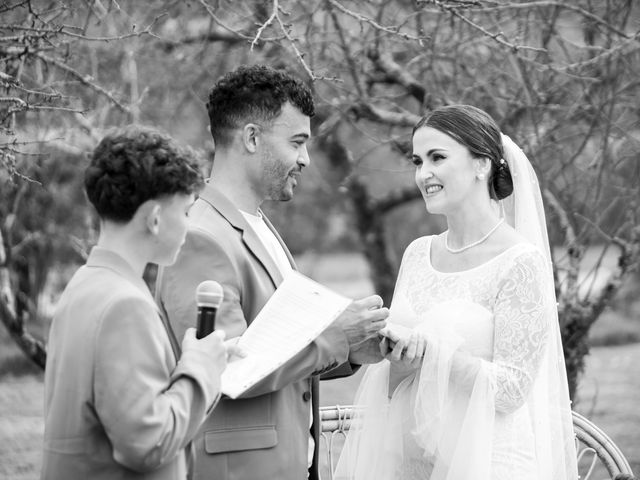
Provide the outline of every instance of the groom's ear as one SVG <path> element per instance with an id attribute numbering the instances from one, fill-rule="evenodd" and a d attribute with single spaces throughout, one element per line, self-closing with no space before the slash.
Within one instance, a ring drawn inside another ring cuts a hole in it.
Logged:
<path id="1" fill-rule="evenodd" d="M 242 131 L 242 139 L 244 146 L 248 152 L 252 153 L 256 153 L 259 146 L 260 141 L 261 129 L 259 125 L 251 123 L 247 123 L 244 127 Z"/>

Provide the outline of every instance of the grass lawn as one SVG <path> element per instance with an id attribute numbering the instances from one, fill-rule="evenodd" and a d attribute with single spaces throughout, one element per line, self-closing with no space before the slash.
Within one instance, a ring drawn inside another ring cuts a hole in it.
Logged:
<path id="1" fill-rule="evenodd" d="M 4 377 L 0 382 L 0 479 L 13 480 L 34 480 L 38 478 L 42 455 L 43 421 L 43 375 L 29 375 L 18 377 Z"/>
<path id="2" fill-rule="evenodd" d="M 640 343 L 623 346 L 594 348 L 587 362 L 587 373 L 581 383 L 576 410 L 584 414 L 604 430 L 622 450 L 636 472 L 640 472 L 640 411 L 637 406 L 640 395 L 640 378 L 635 367 L 640 363 Z M 43 432 L 42 411 L 43 386 L 42 375 L 27 374 L 19 377 L 6 375 L 0 379 L 0 467 L 0 480 L 34 480 L 38 478 L 41 461 L 41 445 Z M 322 382 L 322 398 L 323 405 L 351 404 L 361 372 L 351 378 Z"/>

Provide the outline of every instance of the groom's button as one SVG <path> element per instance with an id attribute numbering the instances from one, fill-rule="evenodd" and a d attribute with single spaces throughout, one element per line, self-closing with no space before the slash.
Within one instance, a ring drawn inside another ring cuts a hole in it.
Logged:
<path id="1" fill-rule="evenodd" d="M 308 402 L 311 398 L 311 392 L 309 391 L 305 391 L 302 396 L 303 400 L 306 402 Z"/>

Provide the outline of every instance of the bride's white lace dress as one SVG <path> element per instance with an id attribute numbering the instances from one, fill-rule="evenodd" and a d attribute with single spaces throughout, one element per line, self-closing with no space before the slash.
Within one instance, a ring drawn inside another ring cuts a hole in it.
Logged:
<path id="1" fill-rule="evenodd" d="M 571 406 L 558 409 L 546 404 L 549 393 L 548 365 L 549 333 L 555 317 L 548 312 L 556 305 L 549 305 L 549 282 L 544 257 L 532 244 L 517 244 L 482 265 L 460 272 L 446 273 L 435 270 L 430 261 L 431 237 L 423 237 L 413 242 L 406 250 L 394 294 L 389 321 L 423 331 L 427 339 L 427 350 L 421 368 L 401 382 L 391 395 L 388 388 L 390 363 L 386 361 L 370 366 L 357 393 L 356 403 L 365 407 L 356 420 L 361 425 L 349 434 L 338 465 L 337 477 L 361 480 L 421 479 L 442 480 L 554 480 L 573 476 L 566 457 L 572 455 L 572 447 L 566 440 L 554 445 L 550 438 L 571 438 L 571 432 L 564 431 Z"/>

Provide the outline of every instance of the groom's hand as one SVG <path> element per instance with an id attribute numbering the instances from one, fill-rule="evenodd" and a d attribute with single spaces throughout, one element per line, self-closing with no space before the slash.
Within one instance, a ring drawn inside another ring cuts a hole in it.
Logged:
<path id="1" fill-rule="evenodd" d="M 393 326 L 389 323 L 385 328 L 381 329 L 378 333 L 380 342 L 379 343 L 379 350 L 382 356 L 386 358 L 394 349 L 397 343 L 402 339 L 402 335 L 396 330 L 399 330 L 405 332 L 410 331 L 404 327 L 400 327 L 396 325 Z"/>
<path id="2" fill-rule="evenodd" d="M 380 362 L 384 358 L 379 347 L 380 340 L 378 336 L 375 336 L 355 345 L 350 348 L 349 359 L 350 363 L 362 365 L 365 364 L 371 364 Z"/>
<path id="3" fill-rule="evenodd" d="M 373 295 L 362 299 L 352 302 L 347 308 L 336 320 L 336 325 L 342 329 L 346 337 L 350 347 L 355 347 L 366 340 L 376 338 L 380 330 L 385 327 L 389 312 L 387 308 L 382 306 L 383 302 L 380 296 Z"/>
<path id="4" fill-rule="evenodd" d="M 395 342 L 394 342 L 386 336 L 380 335 L 379 340 L 378 348 L 380 353 L 383 358 L 386 358 L 393 350 L 395 346 Z"/>

